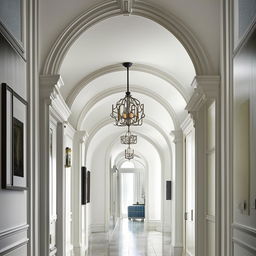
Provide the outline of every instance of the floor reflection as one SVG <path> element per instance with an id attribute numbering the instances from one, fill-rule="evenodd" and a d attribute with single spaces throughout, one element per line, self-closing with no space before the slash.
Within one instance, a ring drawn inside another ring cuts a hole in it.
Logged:
<path id="1" fill-rule="evenodd" d="M 136 221 L 128 221 L 127 219 L 123 219 L 113 232 L 108 234 L 106 233 L 93 233 L 90 238 L 89 252 L 88 256 L 170 256 L 170 234 L 153 231 L 147 231 L 146 225 L 144 222 Z"/>

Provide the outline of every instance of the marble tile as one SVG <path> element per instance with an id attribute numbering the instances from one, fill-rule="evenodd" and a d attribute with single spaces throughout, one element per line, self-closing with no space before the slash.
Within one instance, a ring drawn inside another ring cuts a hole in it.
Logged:
<path id="1" fill-rule="evenodd" d="M 147 231 L 145 227 L 144 222 L 136 221 L 130 221 L 126 219 L 122 219 L 116 228 L 113 233 L 92 233 L 90 237 L 89 245 L 88 256 L 171 256 L 170 250 L 170 246 L 171 240 L 170 233 L 164 233 L 153 231 Z"/>

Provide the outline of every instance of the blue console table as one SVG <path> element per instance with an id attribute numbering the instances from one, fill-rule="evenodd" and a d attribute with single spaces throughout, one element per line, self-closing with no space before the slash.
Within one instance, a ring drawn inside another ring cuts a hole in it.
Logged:
<path id="1" fill-rule="evenodd" d="M 144 220 L 145 216 L 145 205 L 141 205 L 137 204 L 139 205 L 135 204 L 137 205 L 128 206 L 128 219 L 140 219 Z"/>

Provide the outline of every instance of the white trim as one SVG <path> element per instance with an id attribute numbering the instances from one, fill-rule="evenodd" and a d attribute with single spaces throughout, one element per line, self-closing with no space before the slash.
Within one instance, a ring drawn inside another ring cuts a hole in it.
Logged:
<path id="1" fill-rule="evenodd" d="M 107 18 L 123 14 L 123 11 L 119 1 L 112 0 L 110 1 L 104 2 L 88 10 L 77 18 L 66 27 L 58 37 L 51 49 L 48 55 L 43 68 L 43 74 L 55 74 L 59 72 L 63 60 L 71 46 L 82 33 L 95 24 Z M 141 0 L 139 1 L 134 1 L 132 8 L 132 14 L 141 16 L 150 19 L 166 28 L 169 31 L 180 41 L 187 51 L 194 65 L 197 74 L 209 74 L 212 66 L 203 48 L 195 36 L 193 31 L 185 26 L 183 22 L 172 14 L 152 3 Z"/>
<path id="2" fill-rule="evenodd" d="M 179 245 L 175 246 L 172 246 L 171 244 L 171 250 L 172 254 L 170 255 L 175 256 L 182 256 L 183 250 L 184 249 L 182 245 L 178 246 Z"/>
<path id="3" fill-rule="evenodd" d="M 237 223 L 233 223 L 232 226 L 233 229 L 236 230 L 242 231 L 249 234 L 250 235 L 256 237 L 256 229 L 249 226 L 244 225 Z"/>
<path id="4" fill-rule="evenodd" d="M 106 232 L 105 228 L 105 224 L 91 224 L 90 227 L 91 233 L 93 233 Z"/>
<path id="5" fill-rule="evenodd" d="M 245 249 L 249 252 L 253 254 L 254 256 L 256 253 L 256 247 L 252 246 L 247 243 L 246 243 L 241 240 L 237 238 L 232 238 L 233 243 L 236 244 L 241 247 Z"/>
<path id="6" fill-rule="evenodd" d="M 22 231 L 27 231 L 29 229 L 29 225 L 27 224 L 25 225 L 21 225 L 14 227 L 13 227 L 9 229 L 4 230 L 0 232 L 0 240 L 1 240 L 7 237 L 15 234 Z"/>
<path id="7" fill-rule="evenodd" d="M 105 126 L 110 124 L 114 122 L 109 118 L 107 118 L 102 121 L 102 122 L 98 124 L 89 131 L 88 139 L 86 144 L 85 151 L 87 155 L 87 152 L 89 145 L 93 138 L 97 133 L 100 129 L 104 128 Z M 155 129 L 163 136 L 169 147 L 170 149 L 171 147 L 170 141 L 167 135 L 167 132 L 158 125 L 153 121 L 148 118 L 144 120 L 144 123 L 146 123 L 151 126 Z"/>
<path id="8" fill-rule="evenodd" d="M 93 106 L 103 99 L 113 94 L 123 92 L 123 90 L 124 86 L 120 86 L 105 90 L 101 92 L 96 95 L 90 100 L 87 103 L 82 110 L 79 116 L 77 123 L 77 129 L 79 130 L 83 129 L 83 122 L 85 122 L 86 114 L 87 116 L 88 112 L 92 110 Z M 150 97 L 156 101 L 162 106 L 163 106 L 170 116 L 171 120 L 173 121 L 174 129 L 178 129 L 179 125 L 179 121 L 175 112 L 173 108 L 168 102 L 167 100 L 166 100 L 156 93 L 154 91 L 143 88 L 137 85 L 132 85 L 133 91 L 142 94 L 146 95 Z"/>
<path id="9" fill-rule="evenodd" d="M 97 70 L 89 74 L 85 77 L 77 84 L 74 87 L 70 93 L 67 97 L 66 101 L 69 107 L 72 108 L 72 106 L 76 98 L 83 89 L 87 87 L 89 83 L 98 78 L 102 76 L 113 72 L 124 71 L 123 65 L 119 64 L 113 64 L 115 65 L 110 65 Z M 186 90 L 182 84 L 169 74 L 149 65 L 135 63 L 130 69 L 132 71 L 139 71 L 147 73 L 158 77 L 170 84 L 172 86 L 176 88 L 177 90 L 182 96 L 186 102 L 188 101 L 189 97 L 188 92 L 187 94 Z"/>
<path id="10" fill-rule="evenodd" d="M 6 255 L 13 251 L 14 251 L 19 248 L 23 246 L 28 244 L 29 240 L 28 238 L 23 238 L 25 239 L 22 239 L 13 243 L 12 244 L 5 247 L 0 250 L 0 254 L 2 255 Z"/>

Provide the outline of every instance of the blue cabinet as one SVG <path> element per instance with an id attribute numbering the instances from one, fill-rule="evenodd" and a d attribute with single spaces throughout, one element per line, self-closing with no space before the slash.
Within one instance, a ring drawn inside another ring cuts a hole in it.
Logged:
<path id="1" fill-rule="evenodd" d="M 136 219 L 136 218 L 140 219 L 144 219 L 145 217 L 145 205 L 131 205 L 133 206 L 128 206 L 128 218 L 131 219 Z"/>

